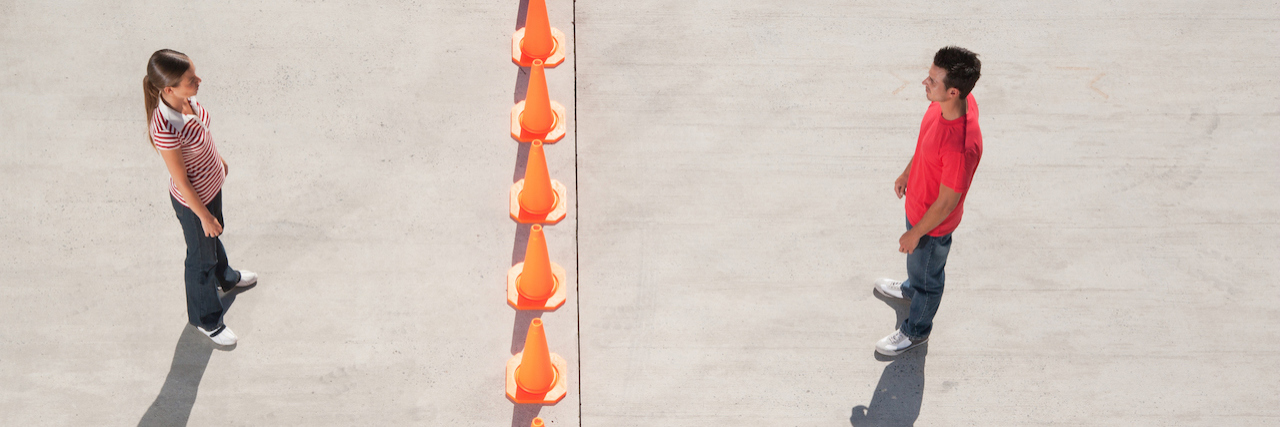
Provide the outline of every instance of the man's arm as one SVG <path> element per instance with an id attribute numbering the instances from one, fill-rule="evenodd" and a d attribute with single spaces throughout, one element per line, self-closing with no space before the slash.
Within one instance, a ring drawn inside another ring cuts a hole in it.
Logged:
<path id="1" fill-rule="evenodd" d="M 909 254 L 913 252 L 918 243 L 920 238 L 941 224 L 954 210 L 959 202 L 961 194 L 944 185 L 940 185 L 938 198 L 929 208 L 923 217 L 908 231 L 900 239 L 900 252 Z"/>

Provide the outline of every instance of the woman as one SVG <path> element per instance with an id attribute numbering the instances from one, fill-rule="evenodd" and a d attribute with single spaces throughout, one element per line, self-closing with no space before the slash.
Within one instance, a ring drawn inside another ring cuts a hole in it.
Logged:
<path id="1" fill-rule="evenodd" d="M 256 284 L 257 275 L 246 270 L 237 271 L 229 267 L 225 251 L 218 237 L 223 231 L 223 218 L 221 206 L 221 187 L 229 168 L 218 153 L 208 128 L 210 121 L 208 113 L 195 99 L 201 79 L 196 75 L 194 65 L 186 55 L 169 49 L 154 52 L 148 62 L 143 84 L 151 144 L 161 154 L 171 177 L 170 193 L 171 201 L 183 230 L 187 248 L 185 264 L 185 285 L 189 321 L 219 345 L 234 345 L 238 337 L 221 322 L 225 310 L 217 293 L 218 289 L 228 291 L 235 287 L 246 287 Z"/>

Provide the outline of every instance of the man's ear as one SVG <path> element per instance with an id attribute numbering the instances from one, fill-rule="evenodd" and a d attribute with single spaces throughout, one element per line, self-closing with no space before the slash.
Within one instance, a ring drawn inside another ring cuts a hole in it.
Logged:
<path id="1" fill-rule="evenodd" d="M 957 97 L 959 96 L 959 92 L 957 88 L 949 88 L 947 91 L 949 97 Z"/>

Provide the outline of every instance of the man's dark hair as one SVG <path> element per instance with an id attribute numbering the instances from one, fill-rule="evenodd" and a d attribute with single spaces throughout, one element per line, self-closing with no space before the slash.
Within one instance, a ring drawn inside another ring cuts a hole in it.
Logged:
<path id="1" fill-rule="evenodd" d="M 966 49 L 955 46 L 947 46 L 937 52 L 933 60 L 934 65 L 946 71 L 944 82 L 947 89 L 954 88 L 959 90 L 961 99 L 966 98 L 980 77 L 981 63 L 976 54 Z"/>

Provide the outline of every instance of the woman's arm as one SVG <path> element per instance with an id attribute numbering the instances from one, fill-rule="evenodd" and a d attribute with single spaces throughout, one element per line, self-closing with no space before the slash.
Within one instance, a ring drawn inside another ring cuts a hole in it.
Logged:
<path id="1" fill-rule="evenodd" d="M 222 232 L 222 226 L 201 201 L 194 188 L 187 177 L 185 163 L 182 157 L 181 148 L 171 150 L 160 150 L 161 155 L 172 178 L 178 190 L 187 202 L 188 206 L 201 220 L 206 237 L 218 237 Z"/>

